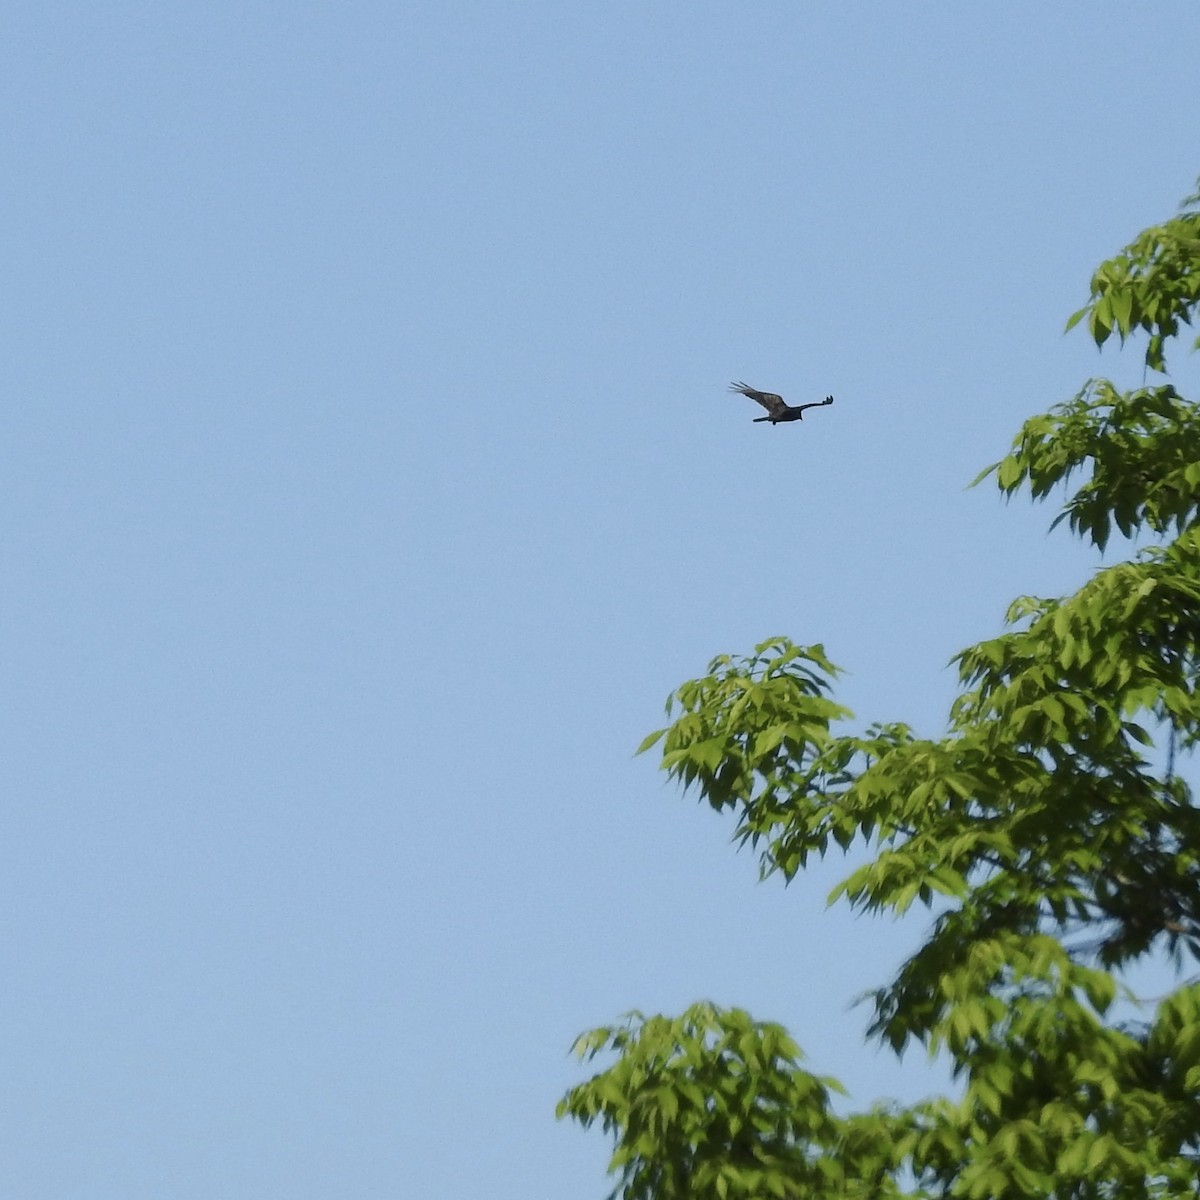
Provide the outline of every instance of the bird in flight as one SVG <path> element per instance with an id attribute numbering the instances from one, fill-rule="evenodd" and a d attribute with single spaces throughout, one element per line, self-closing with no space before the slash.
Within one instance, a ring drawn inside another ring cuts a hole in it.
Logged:
<path id="1" fill-rule="evenodd" d="M 730 385 L 730 391 L 749 397 L 764 407 L 769 412 L 767 416 L 754 419 L 754 423 L 769 422 L 773 424 L 801 420 L 804 410 L 831 405 L 834 399 L 831 395 L 826 397 L 824 401 L 796 406 L 789 406 L 780 395 L 756 390 L 743 382 L 735 382 Z"/>

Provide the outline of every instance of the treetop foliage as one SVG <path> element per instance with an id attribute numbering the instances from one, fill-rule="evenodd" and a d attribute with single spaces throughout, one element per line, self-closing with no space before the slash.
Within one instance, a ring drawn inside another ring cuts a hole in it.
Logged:
<path id="1" fill-rule="evenodd" d="M 640 750 L 660 747 L 663 770 L 735 822 L 735 838 L 758 849 L 763 873 L 796 879 L 813 855 L 864 847 L 870 858 L 841 881 L 830 896 L 861 911 L 900 914 L 919 904 L 934 914 L 925 941 L 874 996 L 869 1035 L 900 1051 L 914 1044 L 947 1055 L 962 1089 L 957 1098 L 835 1116 L 829 1102 L 837 1083 L 808 1074 L 787 1032 L 738 1010 L 698 1003 L 677 1018 L 638 1015 L 582 1036 L 576 1048 L 588 1060 L 607 1055 L 610 1065 L 566 1094 L 558 1111 L 614 1136 L 615 1196 L 630 1200 L 747 1200 L 763 1197 L 1200 1197 L 1200 981 L 1182 982 L 1140 1023 L 1115 1019 L 1124 968 L 1156 955 L 1183 968 L 1200 960 L 1200 809 L 1178 765 L 1200 736 L 1200 409 L 1167 384 L 1126 391 L 1096 378 L 1070 400 L 1026 421 L 1007 456 L 983 473 L 1007 496 L 1026 488 L 1036 501 L 1067 492 L 1057 520 L 1104 552 L 1114 531 L 1149 543 L 1127 560 L 1104 566 L 1072 596 L 1014 600 L 1002 636 L 966 648 L 955 659 L 961 685 L 943 737 L 923 739 L 902 723 L 876 723 L 857 733 L 832 694 L 838 671 L 822 647 L 769 638 L 747 656 L 720 656 L 668 700 L 670 724 L 647 737 Z M 1090 299 L 1067 326 L 1085 321 L 1096 344 L 1146 334 L 1146 367 L 1164 373 L 1166 349 L 1200 308 L 1200 196 L 1197 192 L 1177 216 L 1146 231 L 1093 275 Z"/>
<path id="2" fill-rule="evenodd" d="M 1149 335 L 1144 357 L 1149 368 L 1165 373 L 1165 348 L 1168 341 L 1178 335 L 1180 323 L 1190 325 L 1200 299 L 1200 180 L 1197 191 L 1185 199 L 1177 216 L 1146 230 L 1116 256 L 1101 264 L 1092 278 L 1090 300 L 1068 320 L 1067 330 L 1085 318 L 1096 345 L 1101 347 L 1115 331 L 1121 343 L 1138 329 Z M 1192 342 L 1192 349 L 1200 348 L 1200 336 Z"/>

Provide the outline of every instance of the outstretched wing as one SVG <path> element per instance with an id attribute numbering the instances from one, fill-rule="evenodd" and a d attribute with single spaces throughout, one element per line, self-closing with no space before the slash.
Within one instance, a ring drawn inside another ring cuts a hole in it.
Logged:
<path id="1" fill-rule="evenodd" d="M 773 416 L 786 412 L 788 407 L 783 398 L 777 394 L 757 390 L 742 382 L 735 382 L 730 385 L 730 391 L 744 395 L 754 400 L 761 405 Z"/>
<path id="2" fill-rule="evenodd" d="M 827 396 L 822 402 L 816 402 L 799 406 L 797 411 L 802 412 L 808 409 L 830 405 L 834 402 L 834 396 Z"/>

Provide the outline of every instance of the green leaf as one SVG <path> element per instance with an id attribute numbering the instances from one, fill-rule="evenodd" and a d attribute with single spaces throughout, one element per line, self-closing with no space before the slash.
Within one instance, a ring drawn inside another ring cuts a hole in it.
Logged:
<path id="1" fill-rule="evenodd" d="M 1001 461 L 998 468 L 997 476 L 999 487 L 1004 490 L 1009 490 L 1016 486 L 1024 475 L 1020 462 L 1014 457 L 1010 455 Z"/>
<path id="2" fill-rule="evenodd" d="M 668 731 L 665 729 L 660 729 L 646 736 L 639 745 L 635 753 L 637 755 L 643 754 L 659 742 L 665 735 Z"/>
<path id="3" fill-rule="evenodd" d="M 1122 289 L 1109 294 L 1109 305 L 1115 326 L 1123 335 L 1129 333 L 1133 304 L 1132 294 L 1127 290 Z"/>
<path id="4" fill-rule="evenodd" d="M 1089 312 L 1091 306 L 1085 306 L 1072 314 L 1068 320 L 1064 329 L 1064 333 L 1068 332 L 1078 324 Z"/>

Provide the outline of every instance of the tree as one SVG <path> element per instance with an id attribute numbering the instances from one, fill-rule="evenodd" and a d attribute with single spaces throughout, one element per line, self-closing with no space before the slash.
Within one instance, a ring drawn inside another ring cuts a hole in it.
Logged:
<path id="1" fill-rule="evenodd" d="M 1126 391 L 1094 378 L 1071 400 L 1025 422 L 1007 456 L 983 473 L 1009 497 L 1026 488 L 1037 501 L 1067 489 L 1059 521 L 1103 552 L 1114 529 L 1152 544 L 1125 560 L 1101 568 L 1074 594 L 1055 599 L 1020 597 L 1009 608 L 1006 633 L 957 655 L 960 686 L 944 737 L 924 740 L 897 722 L 843 733 L 850 714 L 830 696 L 838 672 L 822 648 L 772 638 L 745 657 L 718 656 L 703 677 L 680 685 L 668 702 L 669 725 L 646 739 L 670 776 L 736 821 L 736 838 L 759 848 L 763 875 L 799 876 L 811 856 L 859 846 L 872 852 L 831 894 L 859 911 L 904 912 L 916 903 L 937 911 L 924 942 L 874 998 L 870 1035 L 899 1051 L 916 1044 L 947 1055 L 962 1091 L 957 1097 L 836 1116 L 829 1101 L 837 1082 L 808 1074 L 787 1032 L 739 1010 L 697 1004 L 678 1017 L 633 1015 L 578 1039 L 579 1055 L 609 1064 L 563 1097 L 558 1115 L 601 1126 L 615 1138 L 613 1196 L 633 1200 L 748 1200 L 769 1197 L 1200 1197 L 1200 976 L 1180 983 L 1139 1023 L 1113 1016 L 1126 967 L 1159 954 L 1183 969 L 1200 957 L 1200 809 L 1177 765 L 1200 739 L 1200 410 L 1166 381 Z M 1173 218 L 1148 230 L 1094 273 L 1089 301 L 1067 325 L 1085 321 L 1096 344 L 1144 333 L 1146 369 L 1166 377 L 1166 349 L 1200 308 L 1200 191 Z"/>

